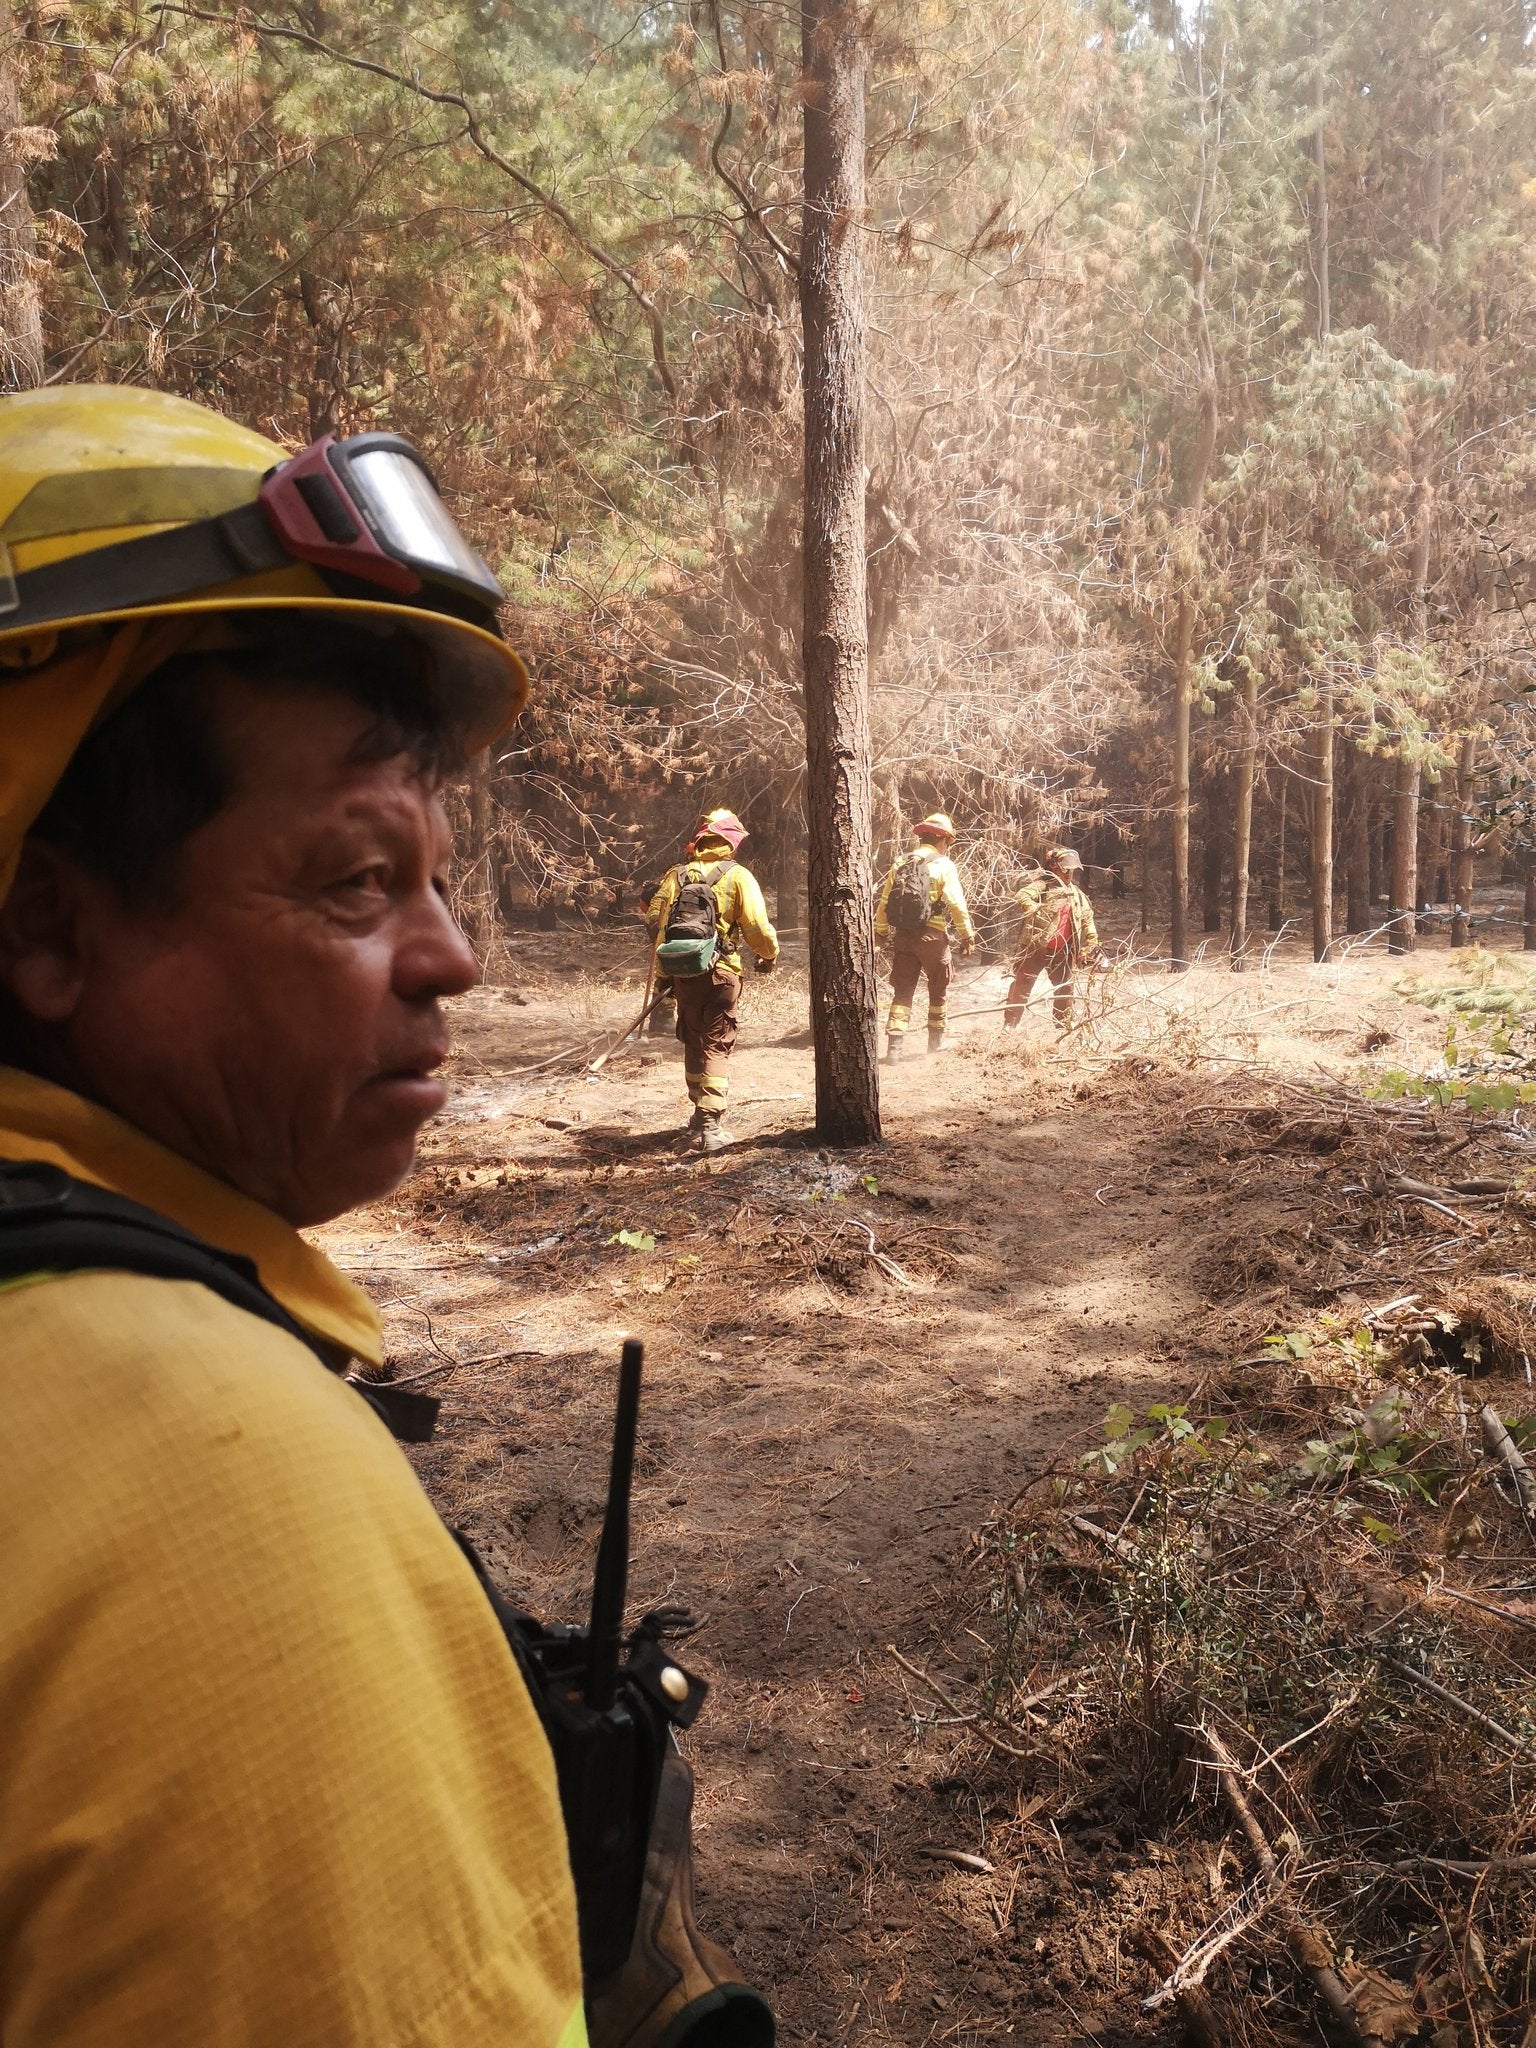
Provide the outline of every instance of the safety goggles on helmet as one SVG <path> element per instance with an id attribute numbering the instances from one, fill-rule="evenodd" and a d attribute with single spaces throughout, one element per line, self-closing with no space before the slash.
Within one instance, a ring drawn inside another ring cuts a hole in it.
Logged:
<path id="1" fill-rule="evenodd" d="M 409 442 L 394 434 L 372 433 L 340 440 L 328 435 L 265 474 L 255 501 L 224 513 L 79 554 L 18 575 L 0 576 L 0 628 L 6 631 L 89 614 L 148 607 L 301 562 L 319 569 L 341 594 L 378 594 L 490 625 L 505 596 L 489 566 L 467 544 L 439 495 L 431 470 Z"/>

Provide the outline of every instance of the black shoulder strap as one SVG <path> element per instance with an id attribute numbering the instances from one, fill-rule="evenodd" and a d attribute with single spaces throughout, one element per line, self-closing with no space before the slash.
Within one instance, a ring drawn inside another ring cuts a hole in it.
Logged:
<path id="1" fill-rule="evenodd" d="M 714 864 L 705 874 L 703 878 L 705 882 L 711 889 L 738 865 L 733 857 L 729 857 Z"/>
<path id="2" fill-rule="evenodd" d="M 315 1353 L 328 1370 L 335 1370 L 335 1354 L 301 1326 L 263 1286 L 254 1263 L 242 1255 L 217 1248 L 148 1207 L 74 1178 L 50 1162 L 0 1162 L 0 1283 L 26 1276 L 96 1270 L 117 1270 L 200 1284 L 234 1306 L 283 1330 Z M 407 1442 L 430 1439 L 439 1403 L 431 1397 L 349 1379 L 396 1435 Z"/>

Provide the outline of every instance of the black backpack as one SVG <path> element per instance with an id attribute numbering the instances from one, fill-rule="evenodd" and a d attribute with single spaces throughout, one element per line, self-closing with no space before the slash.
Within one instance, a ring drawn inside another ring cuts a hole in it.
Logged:
<path id="1" fill-rule="evenodd" d="M 933 913 L 933 879 L 926 854 L 919 850 L 903 856 L 894 869 L 886 904 L 886 919 L 892 931 L 914 935 L 928 927 Z"/>
<path id="2" fill-rule="evenodd" d="M 735 865 L 734 859 L 727 859 L 700 870 L 693 863 L 678 868 L 679 887 L 657 950 L 657 966 L 667 976 L 706 974 L 712 969 L 719 951 L 719 907 L 714 891 L 715 886 Z M 690 869 L 696 869 L 698 879 L 690 879 Z"/>

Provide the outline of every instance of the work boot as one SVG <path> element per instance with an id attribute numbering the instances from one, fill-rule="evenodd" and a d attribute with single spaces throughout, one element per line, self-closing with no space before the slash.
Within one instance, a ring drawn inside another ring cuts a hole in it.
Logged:
<path id="1" fill-rule="evenodd" d="M 716 1153 L 725 1148 L 731 1141 L 730 1135 L 723 1129 L 723 1111 L 700 1111 L 699 1116 L 700 1148 L 706 1155 Z"/>
<path id="2" fill-rule="evenodd" d="M 689 1133 L 696 1136 L 703 1132 L 705 1125 L 705 1112 L 699 1107 L 695 1105 L 687 1127 Z"/>
<path id="3" fill-rule="evenodd" d="M 884 1064 L 893 1065 L 899 1062 L 903 1053 L 905 1038 L 904 1033 L 888 1034 L 887 1048 L 884 1058 Z"/>
<path id="4" fill-rule="evenodd" d="M 930 1055 L 938 1053 L 945 1046 L 945 1028 L 941 1026 L 937 1028 L 930 1026 L 927 1032 L 927 1050 Z"/>

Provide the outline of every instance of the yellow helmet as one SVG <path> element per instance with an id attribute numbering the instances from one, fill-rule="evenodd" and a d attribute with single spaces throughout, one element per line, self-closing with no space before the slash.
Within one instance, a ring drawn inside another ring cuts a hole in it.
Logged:
<path id="1" fill-rule="evenodd" d="M 953 822 L 947 814 L 937 811 L 930 814 L 915 825 L 913 829 L 915 836 L 936 840 L 941 838 L 951 840 L 957 836 Z"/>
<path id="2" fill-rule="evenodd" d="M 36 670 L 76 644 L 78 628 L 174 619 L 195 632 L 200 618 L 314 610 L 353 619 L 362 627 L 404 629 L 430 655 L 432 688 L 470 749 L 486 744 L 514 718 L 528 697 L 528 671 L 496 627 L 499 586 L 457 533 L 425 465 L 409 444 L 389 434 L 325 440 L 291 459 L 278 445 L 188 400 L 136 387 L 76 385 L 20 392 L 0 402 L 0 677 Z"/>

